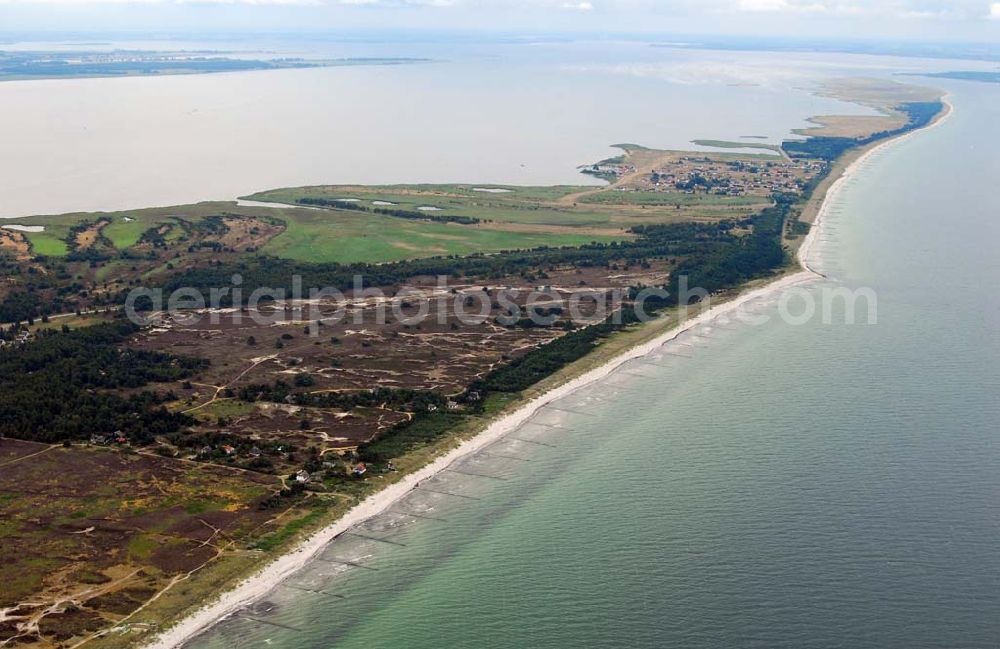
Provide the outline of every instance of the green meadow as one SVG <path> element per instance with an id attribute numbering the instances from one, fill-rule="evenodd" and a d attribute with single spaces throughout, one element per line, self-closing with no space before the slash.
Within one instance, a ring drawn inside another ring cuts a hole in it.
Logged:
<path id="1" fill-rule="evenodd" d="M 284 211 L 280 218 L 286 222 L 287 229 L 262 248 L 262 253 L 307 262 L 382 262 L 442 255 L 458 255 L 545 246 L 576 246 L 595 241 L 605 241 L 624 238 L 584 233 L 535 231 L 531 232 L 511 231 L 492 228 L 486 225 L 463 225 L 409 220 L 363 212 L 295 209 Z"/>
<path id="2" fill-rule="evenodd" d="M 399 218 L 375 213 L 344 210 L 242 206 L 232 202 L 208 202 L 193 205 L 114 212 L 80 213 L 31 217 L 17 221 L 20 225 L 44 225 L 45 231 L 26 233 L 35 254 L 53 257 L 66 256 L 70 249 L 68 241 L 73 226 L 106 218 L 109 222 L 100 233 L 116 250 L 125 251 L 135 246 L 146 231 L 164 224 L 194 223 L 210 216 L 249 216 L 284 225 L 284 230 L 260 249 L 261 253 L 307 262 L 368 262 L 375 263 L 441 255 L 458 255 L 545 246 L 574 246 L 596 241 L 608 241 L 625 238 L 626 234 L 620 230 L 594 231 L 572 228 L 607 221 L 602 215 L 576 215 L 569 209 L 537 209 L 534 203 L 516 213 L 519 218 L 497 218 L 495 223 L 465 225 Z M 470 215 L 485 221 L 516 211 L 507 204 L 517 201 L 503 201 L 504 205 L 481 205 Z M 411 208 L 432 204 L 427 198 L 380 193 L 373 200 L 383 200 Z M 531 195 L 536 200 L 562 197 L 575 188 L 536 188 Z M 467 213 L 471 206 L 456 197 L 440 203 L 448 210 L 434 213 Z M 163 238 L 182 252 L 185 234 L 183 228 L 174 227 Z M 117 261 L 109 261 L 98 279 L 112 272 Z M 545 227 L 557 223 L 562 227 Z"/>
<path id="3" fill-rule="evenodd" d="M 18 221 L 25 225 L 44 225 L 45 232 L 26 233 L 36 254 L 56 257 L 68 255 L 70 231 L 76 224 L 104 219 L 109 222 L 101 231 L 102 244 L 124 252 L 135 246 L 146 231 L 164 224 L 173 225 L 162 237 L 182 258 L 192 228 L 176 226 L 195 223 L 210 216 L 245 216 L 284 226 L 282 231 L 259 248 L 259 253 L 306 262 L 377 263 L 441 255 L 465 255 L 544 246 L 577 246 L 597 241 L 606 242 L 628 238 L 628 229 L 636 225 L 739 216 L 766 205 L 760 198 L 619 190 L 589 185 L 540 186 L 421 184 L 376 186 L 331 185 L 270 190 L 247 196 L 246 200 L 280 205 L 240 205 L 234 202 L 207 202 L 192 205 L 113 212 L 81 213 L 34 217 Z M 307 207 L 300 202 L 303 198 L 350 202 L 364 210 Z M 474 224 L 434 221 L 434 216 L 477 218 Z M 111 260 L 95 274 L 98 281 L 113 273 L 118 260 Z M 144 271 L 145 275 L 166 269 L 165 263 Z M 403 216 L 377 212 L 381 209 L 403 211 Z M 404 218 L 419 213 L 424 218 Z"/>
<path id="4" fill-rule="evenodd" d="M 464 216 L 482 220 L 480 227 L 533 232 L 525 241 L 533 242 L 535 233 L 545 232 L 551 245 L 562 245 L 578 240 L 573 229 L 588 233 L 584 240 L 602 240 L 620 238 L 625 230 L 637 225 L 675 222 L 694 219 L 728 218 L 767 206 L 770 201 L 754 196 L 734 197 L 673 192 L 620 191 L 599 186 L 560 186 L 544 187 L 489 185 L 407 185 L 365 186 L 337 185 L 276 189 L 247 196 L 248 200 L 302 206 L 301 199 L 321 199 L 331 201 L 346 201 L 368 210 L 382 208 L 417 212 L 421 208 L 435 208 L 426 214 L 450 217 Z M 325 209 L 326 212 L 349 213 L 353 210 Z M 512 240 L 510 246 L 521 247 L 520 241 Z"/>
<path id="5" fill-rule="evenodd" d="M 213 214 L 220 214 L 220 208 L 230 203 L 202 203 L 187 206 L 160 208 L 152 208 L 119 212 L 83 212 L 29 217 L 15 220 L 18 225 L 43 226 L 45 231 L 24 233 L 30 242 L 34 253 L 40 255 L 58 257 L 67 255 L 69 251 L 68 239 L 72 228 L 84 222 L 93 222 L 105 218 L 110 221 L 100 232 L 117 250 L 125 250 L 135 245 L 145 231 L 162 224 L 175 222 L 175 217 L 195 222 Z M 182 229 L 176 228 L 166 239 L 176 239 L 184 234 Z"/>
<path id="6" fill-rule="evenodd" d="M 597 210 L 578 209 L 568 197 L 596 190 L 601 188 L 582 186 L 518 187 L 498 185 L 398 185 L 394 186 L 330 186 L 283 189 L 262 192 L 246 197 L 251 200 L 296 205 L 301 198 L 321 198 L 329 200 L 356 200 L 358 205 L 371 209 L 382 208 L 417 211 L 421 208 L 437 208 L 427 215 L 454 216 L 466 216 L 488 221 L 507 223 L 574 227 L 606 225 L 610 216 Z M 476 188 L 495 190 L 503 191 L 476 191 Z"/>

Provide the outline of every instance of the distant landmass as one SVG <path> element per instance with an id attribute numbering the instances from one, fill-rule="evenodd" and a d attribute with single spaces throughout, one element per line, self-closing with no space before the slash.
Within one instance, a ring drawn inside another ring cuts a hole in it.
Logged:
<path id="1" fill-rule="evenodd" d="M 262 59 L 232 58 L 217 52 L 153 52 L 149 51 L 75 52 L 20 52 L 0 51 L 0 81 L 24 79 L 137 76 L 193 74 L 278 69 L 366 65 L 395 65 L 427 62 L 429 59 L 409 58 L 349 58 L 325 60 L 313 60 L 297 58 Z"/>
<path id="2" fill-rule="evenodd" d="M 820 40 L 809 38 L 736 37 L 726 36 L 699 36 L 695 37 L 679 37 L 650 44 L 655 47 L 686 49 L 711 49 L 733 51 L 814 52 L 829 53 L 845 53 L 910 57 L 960 59 L 965 60 L 1000 61 L 1000 46 L 993 42 L 973 43 L 931 43 L 860 40 Z"/>
<path id="3" fill-rule="evenodd" d="M 1000 83 L 1000 71 L 949 71 L 943 72 L 916 74 L 911 76 L 920 76 L 964 80 L 991 83 Z"/>

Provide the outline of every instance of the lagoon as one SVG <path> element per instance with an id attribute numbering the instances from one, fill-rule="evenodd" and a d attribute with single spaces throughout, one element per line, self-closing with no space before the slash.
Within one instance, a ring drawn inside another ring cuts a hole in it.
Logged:
<path id="1" fill-rule="evenodd" d="M 254 45 L 282 55 L 323 57 L 398 56 L 429 57 L 433 63 L 398 66 L 363 66 L 158 77 L 13 81 L 0 83 L 3 194 L 0 198 L 0 217 L 98 210 L 115 210 L 229 199 L 267 189 L 310 184 L 462 183 L 475 184 L 583 184 L 600 182 L 578 173 L 577 168 L 619 153 L 609 145 L 628 141 L 659 148 L 692 148 L 691 139 L 738 140 L 743 133 L 755 133 L 777 143 L 815 114 L 868 112 L 865 108 L 810 94 L 820 79 L 846 74 L 886 75 L 898 70 L 941 70 L 950 63 L 857 56 L 790 57 L 761 52 L 746 53 L 674 50 L 631 42 L 542 42 L 431 45 L 416 43 L 270 43 Z M 170 45 L 158 41 L 148 45 L 163 50 Z"/>

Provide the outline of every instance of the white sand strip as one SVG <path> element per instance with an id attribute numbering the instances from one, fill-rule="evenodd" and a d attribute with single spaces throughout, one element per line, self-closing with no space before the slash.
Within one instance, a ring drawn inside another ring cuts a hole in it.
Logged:
<path id="1" fill-rule="evenodd" d="M 44 231 L 46 227 L 39 225 L 21 225 L 14 224 L 10 225 L 2 225 L 0 227 L 15 231 L 29 233 L 39 233 Z"/>

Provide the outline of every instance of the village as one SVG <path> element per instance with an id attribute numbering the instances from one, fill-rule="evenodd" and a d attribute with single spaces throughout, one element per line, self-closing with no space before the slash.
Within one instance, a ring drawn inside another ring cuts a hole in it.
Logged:
<path id="1" fill-rule="evenodd" d="M 637 164 L 598 164 L 587 172 L 606 179 L 619 191 L 674 193 L 690 195 L 710 195 L 726 197 L 769 197 L 775 193 L 801 194 L 811 180 L 825 171 L 827 163 L 813 160 L 792 160 L 783 155 L 775 156 L 724 154 L 702 154 L 672 151 L 632 152 L 630 157 L 637 160 Z"/>
<path id="2" fill-rule="evenodd" d="M 706 193 L 730 196 L 764 196 L 776 193 L 800 194 L 809 181 L 823 170 L 825 163 L 812 161 L 770 161 L 748 162 L 740 160 L 721 161 L 708 157 L 682 156 L 676 161 L 652 172 L 648 177 L 648 189 L 656 191 L 681 191 L 687 193 Z"/>

